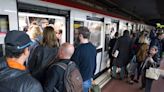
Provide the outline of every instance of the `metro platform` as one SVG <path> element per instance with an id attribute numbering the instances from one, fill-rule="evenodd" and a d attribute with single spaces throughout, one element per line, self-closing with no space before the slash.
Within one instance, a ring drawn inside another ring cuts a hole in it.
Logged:
<path id="1" fill-rule="evenodd" d="M 100 85 L 101 91 L 102 92 L 144 92 L 144 89 L 141 90 L 141 89 L 138 88 L 141 86 L 141 83 L 137 83 L 131 84 L 127 83 L 127 79 L 126 78 L 123 80 L 116 79 L 112 79 L 110 76 L 110 72 L 111 74 L 110 70 L 108 71 L 100 76 L 100 77 L 95 80 L 95 83 L 99 85 Z M 160 77 L 157 81 L 154 81 L 152 87 L 151 92 L 164 92 L 164 77 Z M 164 69 L 164 58 L 161 62 L 160 67 L 160 69 Z"/>

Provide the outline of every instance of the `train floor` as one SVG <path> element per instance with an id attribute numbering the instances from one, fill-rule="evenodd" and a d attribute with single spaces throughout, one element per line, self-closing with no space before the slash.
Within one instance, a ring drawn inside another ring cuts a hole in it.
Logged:
<path id="1" fill-rule="evenodd" d="M 113 80 L 113 79 L 107 83 L 102 89 L 102 92 L 144 92 L 144 88 L 143 90 L 139 89 L 139 88 L 141 84 L 139 83 L 129 84 L 128 85 L 127 80 Z M 153 82 L 153 83 L 152 87 L 151 92 L 164 92 L 164 85 L 163 87 L 164 83 L 164 79 L 162 78 L 161 78 L 158 80 Z"/>

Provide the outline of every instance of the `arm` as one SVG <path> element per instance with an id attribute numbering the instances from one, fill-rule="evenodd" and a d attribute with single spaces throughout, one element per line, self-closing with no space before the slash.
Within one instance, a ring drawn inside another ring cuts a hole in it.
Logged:
<path id="1" fill-rule="evenodd" d="M 71 58 L 71 61 L 74 61 L 79 68 L 80 63 L 80 59 L 79 61 L 80 57 L 80 54 L 78 49 L 76 48 L 75 52 L 74 53 Z"/>

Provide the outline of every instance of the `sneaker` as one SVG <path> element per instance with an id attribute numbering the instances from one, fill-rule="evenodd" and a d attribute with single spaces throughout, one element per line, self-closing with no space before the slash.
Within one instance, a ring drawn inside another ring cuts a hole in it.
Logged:
<path id="1" fill-rule="evenodd" d="M 129 84 L 133 84 L 134 82 L 135 81 L 131 80 L 130 79 Z"/>

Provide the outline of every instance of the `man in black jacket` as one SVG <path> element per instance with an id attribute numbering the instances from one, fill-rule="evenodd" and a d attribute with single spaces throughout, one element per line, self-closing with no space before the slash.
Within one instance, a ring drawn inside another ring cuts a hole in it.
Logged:
<path id="1" fill-rule="evenodd" d="M 46 75 L 46 79 L 44 85 L 44 91 L 47 92 L 66 92 L 66 90 L 64 82 L 64 78 L 65 70 L 60 67 L 60 66 L 54 64 L 50 66 L 48 70 Z M 74 52 L 74 46 L 68 43 L 64 43 L 64 45 L 63 43 L 59 49 L 58 55 L 59 59 L 59 62 L 68 65 L 71 57 Z"/>
<path id="2" fill-rule="evenodd" d="M 24 64 L 29 55 L 29 47 L 32 43 L 32 42 L 29 37 L 25 32 L 19 31 L 9 31 L 6 35 L 5 40 L 5 44 L 6 58 L 1 58 L 0 61 L 0 92 L 43 92 L 42 88 L 39 82 L 32 77 L 31 76 L 28 72 Z"/>

